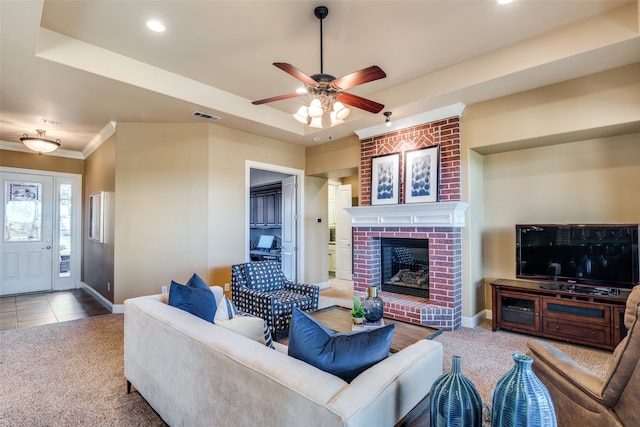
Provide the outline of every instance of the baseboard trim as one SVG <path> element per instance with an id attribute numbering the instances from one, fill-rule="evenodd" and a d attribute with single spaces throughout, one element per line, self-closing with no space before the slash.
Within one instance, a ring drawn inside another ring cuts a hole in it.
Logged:
<path id="1" fill-rule="evenodd" d="M 328 281 L 326 282 L 316 283 L 315 285 L 319 287 L 321 290 L 324 289 L 328 288 L 330 285 Z"/>
<path id="2" fill-rule="evenodd" d="M 120 304 L 118 305 L 114 304 L 96 291 L 95 289 L 83 282 L 82 283 L 83 289 L 93 296 L 97 300 L 107 309 L 112 313 L 124 313 L 124 305 Z"/>
<path id="3" fill-rule="evenodd" d="M 481 322 L 483 320 L 491 317 L 487 317 L 487 311 L 491 314 L 491 310 L 483 310 L 478 313 L 472 317 L 467 317 L 463 316 L 461 320 L 462 320 L 461 325 L 463 327 L 474 328 L 478 326 Z"/>

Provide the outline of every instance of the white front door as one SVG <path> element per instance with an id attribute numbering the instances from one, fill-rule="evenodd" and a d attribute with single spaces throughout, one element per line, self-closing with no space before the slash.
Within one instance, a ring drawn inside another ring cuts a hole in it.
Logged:
<path id="1" fill-rule="evenodd" d="M 281 230 L 282 234 L 281 256 L 283 273 L 288 280 L 297 282 L 297 221 L 298 217 L 297 212 L 297 176 L 293 175 L 282 180 L 282 226 Z"/>
<path id="2" fill-rule="evenodd" d="M 2 211 L 0 215 L 3 225 L 2 247 L 0 251 L 0 295 L 4 295 L 52 290 L 53 219 L 53 176 L 10 173 L 2 173 L 2 187 L 0 195 L 2 202 Z"/>
<path id="3" fill-rule="evenodd" d="M 351 185 L 341 185 L 337 187 L 336 198 L 336 279 L 352 280 L 352 234 L 351 219 L 349 214 L 344 208 L 352 206 L 352 190 Z"/>

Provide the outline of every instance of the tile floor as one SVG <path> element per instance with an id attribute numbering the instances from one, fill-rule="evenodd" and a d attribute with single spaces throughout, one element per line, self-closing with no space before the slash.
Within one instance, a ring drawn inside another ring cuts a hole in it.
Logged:
<path id="1" fill-rule="evenodd" d="M 0 331 L 12 330 L 53 323 L 61 322 L 110 313 L 100 302 L 83 289 L 75 289 L 73 290 L 0 297 Z"/>

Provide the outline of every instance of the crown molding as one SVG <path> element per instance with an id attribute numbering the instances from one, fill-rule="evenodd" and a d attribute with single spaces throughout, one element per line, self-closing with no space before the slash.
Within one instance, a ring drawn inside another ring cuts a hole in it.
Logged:
<path id="1" fill-rule="evenodd" d="M 116 130 L 117 122 L 113 121 L 109 121 L 103 128 L 87 145 L 82 152 L 85 158 L 87 158 L 105 142 L 110 137 L 115 134 Z"/>

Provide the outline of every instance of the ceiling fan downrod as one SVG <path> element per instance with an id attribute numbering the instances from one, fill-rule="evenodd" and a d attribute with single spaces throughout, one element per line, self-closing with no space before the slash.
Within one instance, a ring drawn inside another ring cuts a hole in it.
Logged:
<path id="1" fill-rule="evenodd" d="M 328 8 L 325 6 L 319 6 L 314 9 L 314 14 L 320 21 L 320 74 L 324 74 L 323 67 L 323 20 L 328 14 Z"/>

